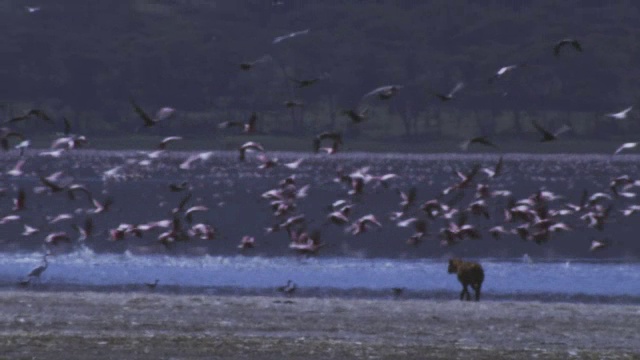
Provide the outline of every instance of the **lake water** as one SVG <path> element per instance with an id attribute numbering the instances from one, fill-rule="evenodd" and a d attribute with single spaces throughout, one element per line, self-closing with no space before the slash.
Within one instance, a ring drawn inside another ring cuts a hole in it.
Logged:
<path id="1" fill-rule="evenodd" d="M 572 231 L 554 233 L 547 243 L 539 244 L 509 234 L 495 241 L 488 233 L 489 228 L 502 223 L 512 228 L 519 224 L 506 224 L 503 213 L 507 199 L 490 199 L 489 217 L 469 215 L 467 221 L 478 229 L 483 237 L 444 247 L 438 234 L 449 220 L 429 220 L 426 238 L 416 247 L 406 244 L 414 229 L 398 227 L 388 215 L 399 208 L 399 191 L 417 188 L 417 205 L 435 198 L 462 209 L 475 200 L 475 184 L 456 199 L 442 195 L 442 190 L 460 180 L 455 171 L 466 173 L 476 164 L 490 169 L 498 161 L 498 155 L 439 154 L 435 155 L 366 154 L 339 154 L 331 157 L 305 153 L 268 153 L 282 163 L 299 159 L 304 160 L 296 171 L 280 166 L 266 170 L 257 168 L 261 163 L 251 154 L 245 162 L 238 162 L 237 152 L 214 152 L 207 159 L 194 161 L 188 169 L 179 168 L 193 152 L 168 152 L 153 160 L 136 151 L 101 151 L 85 150 L 70 152 L 57 159 L 44 158 L 33 149 L 26 153 L 22 176 L 10 176 L 4 171 L 0 177 L 5 194 L 0 199 L 6 215 L 19 214 L 21 219 L 0 224 L 0 286 L 12 287 L 40 262 L 46 247 L 51 253 L 49 267 L 35 287 L 43 289 L 146 290 L 144 283 L 160 279 L 156 291 L 253 294 L 273 292 L 291 278 L 298 286 L 298 295 L 389 296 L 393 287 L 405 288 L 403 297 L 425 297 L 456 298 L 460 289 L 455 277 L 446 273 L 446 260 L 453 256 L 480 260 L 487 276 L 483 290 L 484 298 L 637 302 L 640 296 L 640 243 L 634 237 L 640 230 L 637 214 L 624 217 L 622 210 L 636 203 L 635 196 L 617 197 L 609 190 L 610 179 L 619 176 L 640 177 L 640 156 L 628 155 L 617 157 L 598 155 L 505 155 L 503 174 L 493 179 L 481 174 L 474 182 L 488 185 L 491 190 L 509 190 L 514 200 L 529 198 L 539 190 L 551 190 L 562 197 L 547 204 L 550 210 L 565 209 L 567 203 L 579 203 L 582 191 L 607 193 L 610 215 L 602 229 L 591 228 L 579 213 L 556 218 L 572 227 Z M 273 215 L 269 202 L 260 196 L 293 174 L 298 187 L 309 185 L 309 196 L 298 201 L 294 214 L 305 214 L 307 229 L 321 231 L 324 247 L 313 257 L 301 257 L 291 250 L 286 232 L 267 233 L 265 229 L 284 220 Z M 192 239 L 165 247 L 157 239 L 161 229 L 152 231 L 141 237 L 128 236 L 122 241 L 109 241 L 109 231 L 123 223 L 140 224 L 166 219 L 189 190 L 192 194 L 187 206 L 202 205 L 209 210 L 195 214 L 193 220 L 215 226 L 217 232 L 215 240 Z M 97 200 L 114 199 L 112 208 L 103 214 L 91 214 L 92 205 L 81 193 L 72 200 L 64 193 L 38 193 L 39 178 L 60 170 L 88 189 Z M 327 223 L 328 205 L 341 198 L 354 204 L 351 220 L 372 213 L 382 222 L 382 227 L 357 236 L 345 233 L 345 227 Z M 398 174 L 386 187 L 372 180 L 360 196 L 348 195 L 348 186 L 333 181 L 339 172 L 348 173 L 367 166 L 370 175 Z M 94 222 L 94 234 L 81 243 L 71 225 L 81 225 L 87 217 Z M 55 231 L 67 231 L 72 241 L 54 246 L 44 246 L 44 237 Z M 21 188 L 26 192 L 26 208 L 12 213 L 12 199 Z M 0 155 L 0 166 L 8 170 L 21 158 L 11 151 Z M 255 248 L 240 252 L 237 245 L 244 234 L 256 237 Z M 170 192 L 167 185 L 186 181 L 191 189 L 184 192 Z M 591 240 L 607 241 L 609 247 L 591 253 Z M 40 232 L 27 236 L 21 235 L 25 225 L 37 227 Z M 425 217 L 416 205 L 405 216 Z M 60 214 L 70 214 L 72 218 L 52 223 L 52 218 Z M 105 171 L 119 167 L 114 177 L 105 176 Z"/>
<path id="2" fill-rule="evenodd" d="M 431 259 L 409 260 L 341 258 L 327 258 L 227 256 L 180 257 L 163 255 L 97 254 L 87 248 L 80 251 L 57 256 L 51 260 L 40 281 L 34 281 L 30 288 L 53 290 L 78 289 L 92 290 L 149 291 L 144 284 L 160 280 L 155 291 L 174 293 L 247 294 L 277 294 L 275 288 L 285 284 L 290 278 L 298 285 L 297 294 L 309 296 L 372 297 L 390 297 L 392 287 L 404 288 L 403 298 L 457 298 L 460 287 L 455 276 L 447 274 L 447 261 Z M 539 261 L 527 257 L 520 259 L 476 259 L 484 265 L 486 279 L 483 288 L 483 299 L 559 301 L 590 301 L 628 303 L 640 303 L 640 264 L 613 261 L 603 262 L 576 259 L 559 262 Z M 29 270 L 41 263 L 41 253 L 0 254 L 0 287 L 13 289 Z"/>

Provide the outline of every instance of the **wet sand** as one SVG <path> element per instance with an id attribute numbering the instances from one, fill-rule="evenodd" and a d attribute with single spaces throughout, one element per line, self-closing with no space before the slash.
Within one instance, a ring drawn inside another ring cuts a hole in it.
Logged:
<path id="1" fill-rule="evenodd" d="M 544 359 L 600 359 L 605 358 L 640 359 L 640 305 L 623 305 L 488 301 L 478 302 L 442 301 L 434 300 L 313 298 L 248 296 L 170 295 L 147 292 L 116 293 L 76 292 L 44 292 L 28 290 L 7 290 L 0 293 L 0 359 L 309 359 L 339 359 L 356 358 L 379 359 L 522 359 L 534 357 Z"/>

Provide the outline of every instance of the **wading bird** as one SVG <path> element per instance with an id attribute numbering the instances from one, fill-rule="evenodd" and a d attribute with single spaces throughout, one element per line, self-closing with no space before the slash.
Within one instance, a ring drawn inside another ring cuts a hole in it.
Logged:
<path id="1" fill-rule="evenodd" d="M 49 264 L 47 260 L 49 253 L 47 252 L 43 257 L 43 264 L 38 266 L 30 271 L 27 275 L 25 279 L 20 282 L 24 285 L 29 284 L 35 277 L 39 282 L 41 274 L 47 269 Z"/>
<path id="2" fill-rule="evenodd" d="M 285 295 L 289 297 L 293 295 L 293 294 L 297 288 L 296 284 L 291 280 L 288 280 L 287 284 L 283 286 L 277 287 L 277 291 L 284 293 Z"/>

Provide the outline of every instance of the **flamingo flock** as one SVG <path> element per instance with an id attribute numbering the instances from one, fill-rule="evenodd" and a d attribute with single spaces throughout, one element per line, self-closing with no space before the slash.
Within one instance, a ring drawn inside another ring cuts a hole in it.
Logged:
<path id="1" fill-rule="evenodd" d="M 56 118 L 39 109 L 31 109 L 21 115 L 8 120 L 0 131 L 0 143 L 5 151 L 12 152 L 11 141 L 18 140 L 18 159 L 14 166 L 5 172 L 3 194 L 13 194 L 12 206 L 0 219 L 0 228 L 17 223 L 23 226 L 22 237 L 43 236 L 42 244 L 48 253 L 55 253 L 57 248 L 81 246 L 89 241 L 125 242 L 132 238 L 145 239 L 170 253 L 178 243 L 217 240 L 225 226 L 241 227 L 250 222 L 256 213 L 267 214 L 272 220 L 262 233 L 247 233 L 239 239 L 223 239 L 237 242 L 237 250 L 247 255 L 268 237 L 287 236 L 290 251 L 308 256 L 317 254 L 329 246 L 321 235 L 337 227 L 348 237 L 361 238 L 389 227 L 412 230 L 405 241 L 408 246 L 415 247 L 426 241 L 436 241 L 442 246 L 453 246 L 487 236 L 497 240 L 512 237 L 542 245 L 562 233 L 582 228 L 593 229 L 595 236 L 589 251 L 602 250 L 611 244 L 603 233 L 618 218 L 632 216 L 639 211 L 640 206 L 630 203 L 636 196 L 635 189 L 640 186 L 640 180 L 625 174 L 614 175 L 608 188 L 582 191 L 578 205 L 565 200 L 573 194 L 557 194 L 540 186 L 523 197 L 516 197 L 512 190 L 500 187 L 500 178 L 505 176 L 504 157 L 500 156 L 495 164 L 474 164 L 468 168 L 452 171 L 447 184 L 433 184 L 428 198 L 419 193 L 416 183 L 402 189 L 399 181 L 412 182 L 411 175 L 391 172 L 374 172 L 369 165 L 349 169 L 336 159 L 333 173 L 318 170 L 314 177 L 330 179 L 321 186 L 331 186 L 336 197 L 316 206 L 324 210 L 321 219 L 313 218 L 300 209 L 315 186 L 300 180 L 300 167 L 303 162 L 311 168 L 314 157 L 331 158 L 342 151 L 345 139 L 338 131 L 324 131 L 310 139 L 310 153 L 284 164 L 261 144 L 250 139 L 259 129 L 259 113 L 253 112 L 247 121 L 223 121 L 218 126 L 224 131 L 235 131 L 249 138 L 237 148 L 237 166 L 248 174 L 263 173 L 279 169 L 290 173 L 254 199 L 257 206 L 239 215 L 235 224 L 214 224 L 208 222 L 211 213 L 226 207 L 221 195 L 217 204 L 208 204 L 194 194 L 193 184 L 207 182 L 193 173 L 195 169 L 202 169 L 216 154 L 212 151 L 187 154 L 170 170 L 181 175 L 184 180 L 165 184 L 166 193 L 183 194 L 181 198 L 145 204 L 149 217 L 145 222 L 130 222 L 123 218 L 118 225 L 97 231 L 103 217 L 112 212 L 114 204 L 147 201 L 139 198 L 114 198 L 107 190 L 109 184 L 144 178 L 154 166 L 170 167 L 171 143 L 187 140 L 181 135 L 167 136 L 153 149 L 139 153 L 107 169 L 100 169 L 101 191 L 78 180 L 72 175 L 74 153 L 81 153 L 90 143 L 86 136 L 74 133 L 69 120 L 63 119 L 63 133 L 57 136 L 47 151 L 28 151 L 28 136 L 8 126 L 27 121 L 41 121 L 44 126 L 57 126 Z M 177 115 L 176 109 L 164 106 L 151 115 L 131 98 L 132 112 L 142 121 L 135 130 L 140 131 L 159 126 Z M 38 224 L 32 223 L 34 216 L 21 216 L 28 209 L 38 209 L 38 197 L 67 198 L 73 208 L 60 213 L 41 212 Z M 362 96 L 361 101 L 387 101 L 401 94 L 404 85 L 395 84 L 378 87 Z M 386 214 L 366 206 L 367 200 L 380 194 L 396 197 L 399 202 L 395 210 Z M 531 124 L 540 134 L 539 142 L 561 141 L 561 135 L 571 130 L 569 123 L 550 131 L 534 120 Z M 341 111 L 355 126 L 365 126 L 369 107 L 360 104 L 354 108 Z M 48 173 L 29 167 L 32 157 L 47 158 L 64 169 Z M 451 102 L 458 98 L 466 85 L 459 81 L 450 92 L 431 92 L 442 102 Z M 469 139 L 460 147 L 466 151 L 472 145 L 500 148 L 487 135 Z M 567 45 L 582 53 L 582 47 L 576 39 L 563 39 L 553 47 L 554 56 L 560 56 Z M 272 61 L 272 57 L 265 55 L 256 60 L 240 63 L 241 71 L 251 71 Z M 488 81 L 492 84 L 527 64 L 501 67 Z M 308 79 L 291 79 L 298 88 L 313 86 L 330 74 Z M 277 44 L 310 33 L 308 29 L 276 37 L 272 43 Z M 48 266 L 46 255 L 43 264 L 28 275 L 26 282 L 38 277 Z M 605 115 L 616 119 L 625 119 L 633 109 L 629 107 L 621 112 Z M 154 209 L 172 207 L 160 219 L 154 218 Z M 624 143 L 613 154 L 634 148 L 638 143 Z M 216 196 L 217 187 L 212 183 L 205 189 Z M 33 179 L 38 183 L 29 190 L 25 185 Z M 290 284 L 283 291 L 288 294 L 296 289 Z M 59 226 L 69 224 L 66 230 Z"/>

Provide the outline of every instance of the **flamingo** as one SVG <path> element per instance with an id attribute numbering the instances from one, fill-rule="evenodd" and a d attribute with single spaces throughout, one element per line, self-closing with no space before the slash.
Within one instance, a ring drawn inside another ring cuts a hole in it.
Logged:
<path id="1" fill-rule="evenodd" d="M 567 38 L 559 41 L 555 44 L 553 48 L 554 53 L 555 57 L 560 55 L 560 51 L 564 46 L 571 45 L 576 51 L 581 52 L 582 52 L 582 47 L 580 43 L 575 39 L 571 38 Z"/>
<path id="2" fill-rule="evenodd" d="M 462 82 L 458 82 L 455 86 L 450 92 L 445 94 L 445 93 L 434 92 L 433 94 L 442 101 L 444 102 L 449 101 L 454 99 L 454 95 L 459 91 L 464 88 L 464 83 Z"/>
<path id="3" fill-rule="evenodd" d="M 245 160 L 245 153 L 248 151 L 257 151 L 264 152 L 264 150 L 263 146 L 259 143 L 250 141 L 245 143 L 238 148 L 240 154 L 239 158 L 241 162 Z"/>
<path id="4" fill-rule="evenodd" d="M 20 160 L 19 160 L 11 170 L 7 171 L 7 174 L 11 176 L 17 177 L 23 175 L 23 171 L 22 168 L 24 165 L 26 161 L 27 160 L 22 159 Z"/>
<path id="5" fill-rule="evenodd" d="M 242 128 L 242 132 L 246 134 L 251 134 L 256 132 L 257 113 L 253 111 L 247 123 L 240 122 L 236 121 L 226 121 L 219 124 L 218 127 L 222 129 L 233 127 L 238 127 Z"/>
<path id="6" fill-rule="evenodd" d="M 248 61 L 240 63 L 240 69 L 246 71 L 250 70 L 257 65 L 268 61 L 272 60 L 272 57 L 269 55 L 265 55 L 253 61 Z"/>
<path id="7" fill-rule="evenodd" d="M 516 69 L 520 68 L 524 66 L 524 64 L 513 64 L 515 65 L 510 65 L 501 67 L 489 80 L 489 83 L 493 83 L 495 81 L 499 79 L 508 73 Z"/>
<path id="8" fill-rule="evenodd" d="M 627 142 L 629 143 L 624 143 L 616 149 L 616 151 L 612 154 L 615 155 L 616 155 L 623 151 L 623 150 L 630 149 L 634 148 L 640 144 L 639 142 Z"/>
<path id="9" fill-rule="evenodd" d="M 368 107 L 366 107 L 362 109 L 353 110 L 355 109 L 342 110 L 341 114 L 348 116 L 351 120 L 353 124 L 357 124 L 362 122 L 366 120 L 368 113 Z"/>
<path id="10" fill-rule="evenodd" d="M 252 248 L 256 247 L 255 246 L 255 238 L 251 236 L 246 235 L 242 237 L 239 246 L 238 244 L 238 248 L 242 250 Z"/>
<path id="11" fill-rule="evenodd" d="M 626 119 L 629 113 L 633 108 L 633 106 L 629 106 L 629 107 L 621 111 L 616 113 L 610 113 L 605 115 L 608 117 L 610 117 L 615 119 L 620 120 Z"/>
<path id="12" fill-rule="evenodd" d="M 369 92 L 362 97 L 365 98 L 370 96 L 377 95 L 380 100 L 387 100 L 391 98 L 397 94 L 404 86 L 400 85 L 386 85 L 377 88 Z"/>
<path id="13" fill-rule="evenodd" d="M 272 44 L 277 44 L 288 39 L 290 39 L 301 35 L 305 35 L 309 33 L 311 29 L 303 29 L 305 30 L 296 31 L 274 38 Z"/>

